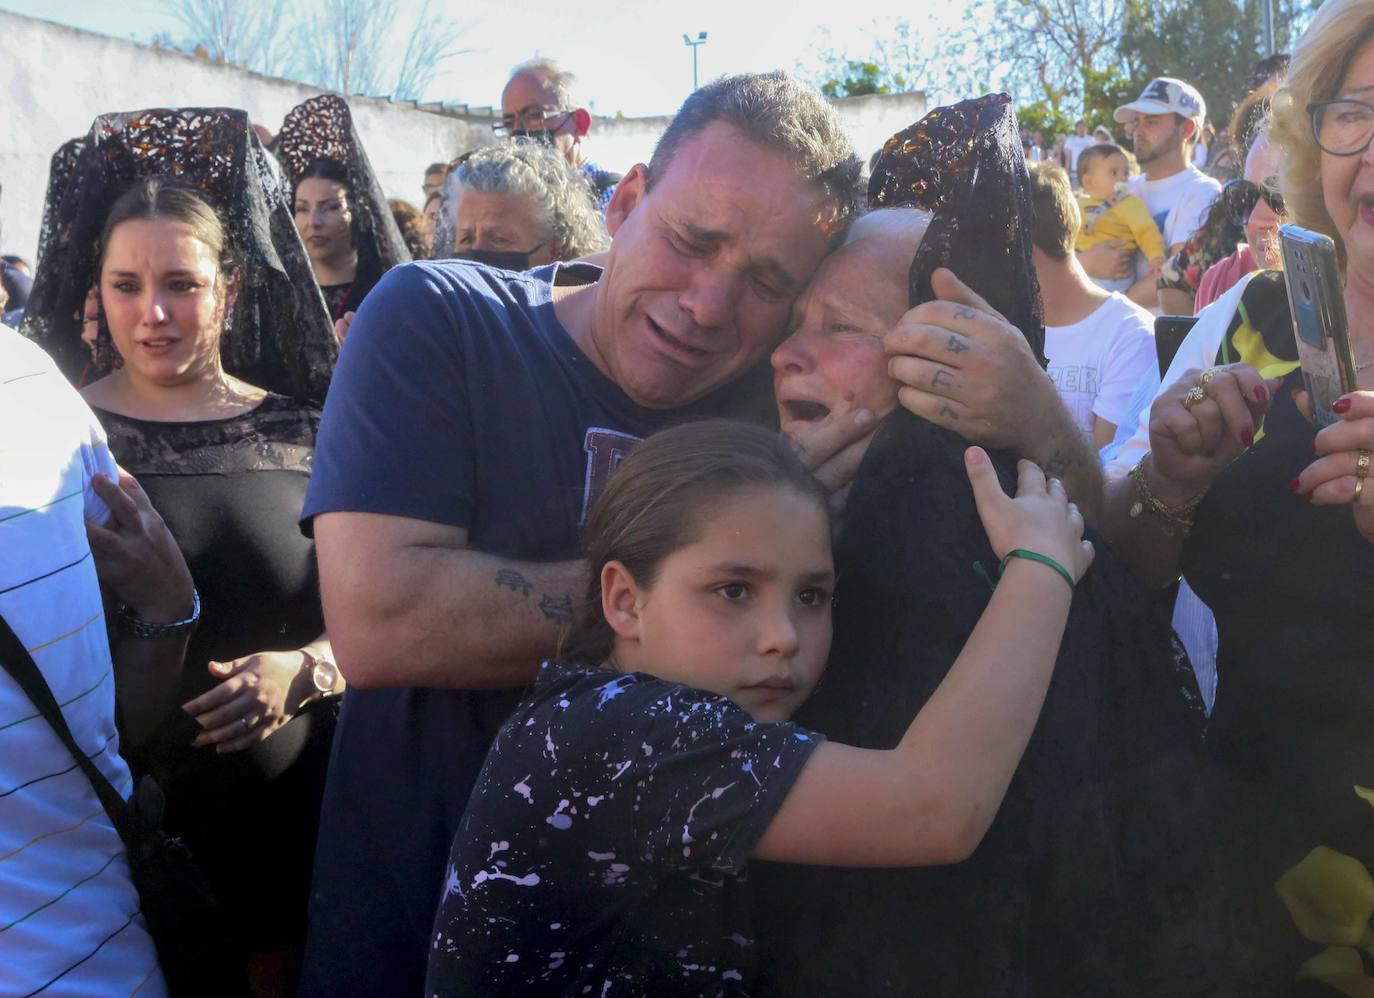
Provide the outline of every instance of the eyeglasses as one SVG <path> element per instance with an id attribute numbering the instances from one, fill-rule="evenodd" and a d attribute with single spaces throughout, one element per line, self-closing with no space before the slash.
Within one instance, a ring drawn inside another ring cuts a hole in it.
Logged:
<path id="1" fill-rule="evenodd" d="M 1335 156 L 1352 156 L 1365 152 L 1374 137 L 1374 106 L 1362 101 L 1344 98 L 1315 102 L 1307 106 L 1312 125 L 1315 140 L 1322 151 Z"/>
<path id="2" fill-rule="evenodd" d="M 1228 219 L 1234 225 L 1240 228 L 1245 227 L 1257 203 L 1262 197 L 1269 208 L 1277 215 L 1282 216 L 1286 215 L 1285 204 L 1282 194 L 1268 187 L 1243 179 L 1229 181 L 1222 189 L 1222 205 Z"/>
<path id="3" fill-rule="evenodd" d="M 510 115 L 504 115 L 501 120 L 491 126 L 494 133 L 502 138 L 515 133 L 553 131 L 559 128 L 575 113 L 575 109 L 545 109 L 534 104 Z"/>

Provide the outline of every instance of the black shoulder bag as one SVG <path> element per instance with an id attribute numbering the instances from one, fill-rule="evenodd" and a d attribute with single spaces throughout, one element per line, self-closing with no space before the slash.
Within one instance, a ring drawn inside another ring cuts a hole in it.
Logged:
<path id="1" fill-rule="evenodd" d="M 127 802 L 78 746 L 40 669 L 8 623 L 0 616 L 0 662 L 29 697 L 83 770 L 126 848 L 132 880 L 138 892 L 141 908 L 171 995 L 234 998 L 248 993 L 245 973 L 237 958 L 237 948 L 230 941 L 224 916 L 207 879 L 183 842 L 162 832 L 163 795 L 151 777 L 140 778 L 132 801 Z"/>

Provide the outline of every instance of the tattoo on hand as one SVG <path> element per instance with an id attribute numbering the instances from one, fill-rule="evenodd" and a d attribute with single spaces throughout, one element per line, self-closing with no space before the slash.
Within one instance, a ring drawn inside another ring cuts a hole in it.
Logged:
<path id="1" fill-rule="evenodd" d="M 964 306 L 960 306 L 955 309 L 954 314 L 955 318 L 963 320 L 970 320 L 975 319 L 978 313 L 971 308 Z"/>
<path id="2" fill-rule="evenodd" d="M 514 570 L 502 569 L 496 573 L 495 583 L 499 588 L 507 588 L 520 593 L 522 597 L 529 597 L 532 590 L 532 583 L 520 573 Z"/>
<path id="3" fill-rule="evenodd" d="M 546 618 L 564 624 L 570 624 L 573 619 L 573 610 L 572 599 L 570 595 L 564 595 L 560 597 L 548 596 L 542 597 L 539 604 L 540 610 Z"/>
<path id="4" fill-rule="evenodd" d="M 963 341 L 962 337 L 957 335 L 951 334 L 947 344 L 947 351 L 956 355 L 972 348 Z"/>
<path id="5" fill-rule="evenodd" d="M 955 421 L 959 421 L 959 415 L 947 404 L 941 407 L 938 414 L 942 417 Z"/>
<path id="6" fill-rule="evenodd" d="M 948 370 L 942 368 L 936 371 L 932 379 L 931 386 L 937 388 L 953 384 L 953 378 L 951 374 Z"/>

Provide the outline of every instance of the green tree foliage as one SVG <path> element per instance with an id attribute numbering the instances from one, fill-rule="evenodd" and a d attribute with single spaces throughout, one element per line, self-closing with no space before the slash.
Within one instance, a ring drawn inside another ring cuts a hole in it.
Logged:
<path id="1" fill-rule="evenodd" d="M 1126 0 L 987 0 L 970 14 L 982 23 L 997 26 L 995 31 L 984 35 L 980 41 L 986 57 L 1006 67 L 1006 86 L 1022 108 L 1043 102 L 1053 118 L 1073 120 L 1085 111 L 1092 84 L 1118 63 L 1117 42 L 1120 35 Z"/>
<path id="2" fill-rule="evenodd" d="M 1126 0 L 1119 49 L 1121 62 L 1138 89 L 1156 75 L 1183 78 L 1198 88 L 1207 104 L 1209 118 L 1220 127 L 1225 122 L 1236 104 L 1248 91 L 1254 66 L 1265 54 L 1262 33 L 1264 0 Z M 1272 0 L 1276 51 L 1288 51 L 1317 8 L 1320 0 Z"/>
<path id="3" fill-rule="evenodd" d="M 1195 84 L 1204 95 L 1212 122 L 1222 128 L 1236 103 L 1247 93 L 1255 63 L 1268 54 L 1262 40 L 1263 0 L 972 0 L 959 31 L 936 34 L 903 20 L 870 24 L 863 50 L 819 49 L 797 67 L 801 75 L 834 96 L 924 89 L 931 104 L 945 103 L 995 90 L 1010 92 L 1022 121 L 1048 134 L 1069 130 L 1077 118 L 1118 131 L 1111 112 L 1136 97 L 1154 76 L 1176 76 Z M 1276 51 L 1289 51 L 1321 0 L 1272 0 Z"/>
<path id="4" fill-rule="evenodd" d="M 841 77 L 828 79 L 820 84 L 820 91 L 830 99 L 905 91 L 905 80 L 899 75 L 893 76 L 882 72 L 876 63 L 851 60 L 846 60 Z"/>
<path id="5" fill-rule="evenodd" d="M 831 98 L 878 93 L 897 93 L 921 90 L 933 101 L 949 101 L 987 92 L 986 67 L 968 56 L 975 50 L 970 29 L 937 35 L 913 26 L 909 19 L 899 18 L 885 22 L 873 21 L 861 31 L 866 36 L 862 52 L 841 52 L 836 48 L 828 31 L 821 29 L 819 43 L 795 67 L 797 74 Z"/>

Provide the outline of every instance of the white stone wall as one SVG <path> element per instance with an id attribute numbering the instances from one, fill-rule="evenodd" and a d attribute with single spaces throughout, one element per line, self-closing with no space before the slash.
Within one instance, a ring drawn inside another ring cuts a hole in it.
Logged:
<path id="1" fill-rule="evenodd" d="M 320 91 L 315 88 L 117 39 L 0 11 L 0 212 L 0 247 L 33 259 L 36 250 L 50 157 L 64 141 L 87 132 L 96 114 L 164 106 L 229 106 L 247 109 L 251 118 L 275 133 L 288 110 Z M 373 99 L 349 98 L 355 124 L 386 194 L 420 204 L 424 167 L 492 140 L 489 117 L 466 119 Z"/>
<path id="2" fill-rule="evenodd" d="M 275 133 L 290 108 L 319 92 L 315 88 L 200 60 L 181 54 L 0 11 L 0 251 L 35 257 L 50 157 L 64 141 L 87 132 L 96 114 L 164 106 L 229 106 L 247 109 L 252 119 Z M 371 162 L 387 195 L 420 204 L 424 166 L 492 142 L 490 111 L 460 116 L 367 98 L 349 98 L 354 120 Z M 860 155 L 866 159 L 889 136 L 926 113 L 923 93 L 845 99 L 835 103 Z M 586 151 L 603 168 L 623 173 L 636 162 L 646 161 L 670 117 L 596 119 Z"/>

